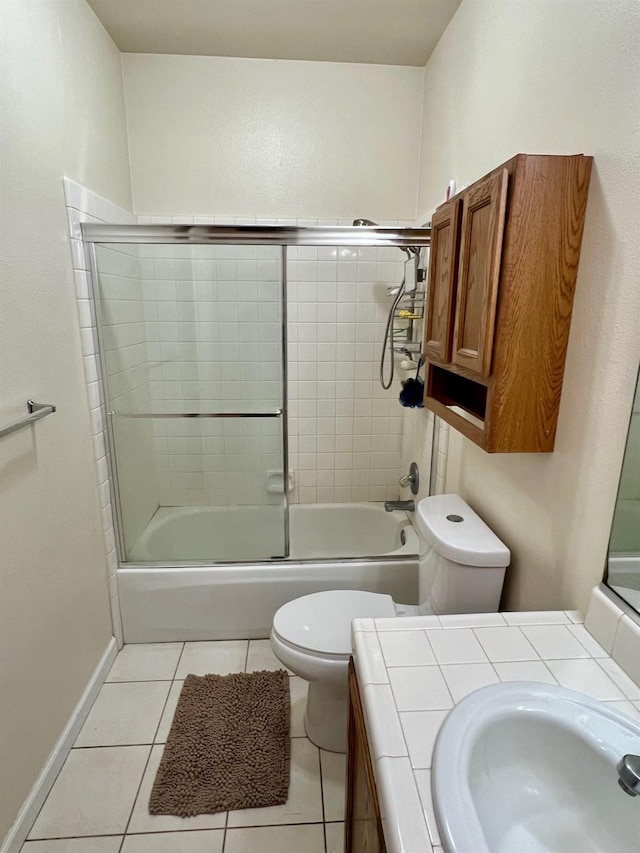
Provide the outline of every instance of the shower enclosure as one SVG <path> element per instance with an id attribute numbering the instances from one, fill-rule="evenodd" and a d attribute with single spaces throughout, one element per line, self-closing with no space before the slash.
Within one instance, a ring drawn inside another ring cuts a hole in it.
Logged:
<path id="1" fill-rule="evenodd" d="M 111 482 L 121 568 L 118 579 L 126 631 L 126 583 L 145 584 L 145 607 L 175 570 L 185 583 L 188 569 L 216 568 L 216 582 L 223 582 L 223 567 L 237 571 L 264 568 L 336 560 L 415 561 L 416 539 L 405 514 L 385 514 L 378 502 L 396 496 L 402 416 L 395 393 L 376 386 L 380 348 L 392 291 L 407 275 L 407 294 L 396 309 L 394 348 L 409 356 L 420 351 L 418 320 L 424 307 L 424 292 L 416 286 L 420 255 L 397 250 L 429 245 L 429 228 L 164 225 L 82 225 L 90 258 L 109 447 Z M 366 582 L 342 572 L 345 584 L 366 588 Z M 374 579 L 374 588 L 394 594 L 398 587 Z M 325 563 L 322 583 L 332 576 Z M 342 584 L 337 576 L 328 588 Z M 227 576 L 225 591 L 234 587 Z"/>

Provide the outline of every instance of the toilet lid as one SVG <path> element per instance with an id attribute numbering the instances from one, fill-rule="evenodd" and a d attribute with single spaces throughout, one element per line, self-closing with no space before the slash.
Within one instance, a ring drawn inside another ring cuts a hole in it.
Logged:
<path id="1" fill-rule="evenodd" d="M 392 598 L 388 595 L 352 590 L 336 590 L 311 594 L 294 600 L 282 606 L 275 615 L 273 625 L 274 631 L 282 641 L 290 645 L 319 654 L 347 656 L 351 653 L 351 642 L 350 629 L 352 620 L 356 618 L 394 617 L 396 613 Z"/>

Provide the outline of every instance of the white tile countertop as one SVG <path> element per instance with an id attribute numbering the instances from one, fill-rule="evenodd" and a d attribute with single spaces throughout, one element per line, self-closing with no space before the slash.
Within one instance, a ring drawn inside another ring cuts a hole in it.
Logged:
<path id="1" fill-rule="evenodd" d="M 388 853 L 442 853 L 431 797 L 431 763 L 433 747 L 438 731 L 449 710 L 472 690 L 498 682 L 520 680 L 547 682 L 578 690 L 640 720 L 640 688 L 585 629 L 582 615 L 574 610 L 368 619 L 356 619 L 352 624 L 352 643 Z"/>

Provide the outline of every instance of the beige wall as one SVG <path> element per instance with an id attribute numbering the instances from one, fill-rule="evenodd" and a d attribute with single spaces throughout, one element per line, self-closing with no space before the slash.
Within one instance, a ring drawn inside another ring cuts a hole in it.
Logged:
<path id="1" fill-rule="evenodd" d="M 73 177 L 127 207 L 131 203 L 119 53 L 83 0 L 2 0 L 0 30 L 2 126 L 0 141 L 1 256 L 0 423 L 24 415 L 26 398 L 57 404 L 58 412 L 27 430 L 0 441 L 0 755 L 0 839 L 5 835 L 47 758 L 111 636 L 104 551 L 69 248 L 62 175 Z"/>
<path id="2" fill-rule="evenodd" d="M 416 182 L 421 124 L 423 69 L 410 67 L 144 54 L 123 54 L 123 63 L 135 212 L 142 214 L 173 214 L 288 217 L 413 219 L 415 215 Z"/>
<path id="3" fill-rule="evenodd" d="M 508 609 L 575 607 L 586 610 L 588 590 L 601 579 L 639 357 L 640 290 L 638 286 L 640 215 L 638 188 L 640 184 L 640 7 L 636 0 L 603 3 L 599 0 L 527 0 L 464 0 L 426 67 L 422 160 L 418 209 L 429 214 L 443 198 L 447 182 L 454 177 L 460 186 L 471 182 L 516 153 L 588 153 L 595 158 L 555 451 L 552 455 L 489 456 L 452 430 L 448 489 L 459 491 L 486 518 L 514 552 L 506 602 Z"/>

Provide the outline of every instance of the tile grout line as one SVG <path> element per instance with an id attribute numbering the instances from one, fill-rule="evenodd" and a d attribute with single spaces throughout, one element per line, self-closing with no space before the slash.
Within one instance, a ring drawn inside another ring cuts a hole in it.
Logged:
<path id="1" fill-rule="evenodd" d="M 227 835 L 229 819 L 229 812 L 228 809 L 225 813 L 225 820 L 223 830 L 223 840 L 222 844 L 221 853 L 225 853 L 225 851 L 227 840 Z"/>
<path id="2" fill-rule="evenodd" d="M 151 745 L 140 779 L 131 807 L 130 811 L 123 834 L 123 840 L 122 844 L 124 845 L 124 841 L 126 837 L 129 826 L 130 825 L 134 809 L 139 796 L 143 781 L 148 768 L 153 749 L 153 745 Z"/>
<path id="3" fill-rule="evenodd" d="M 184 652 L 186 648 L 186 642 L 182 642 L 182 647 L 175 666 L 172 678 L 172 682 L 175 682 L 180 663 L 182 659 Z"/>

